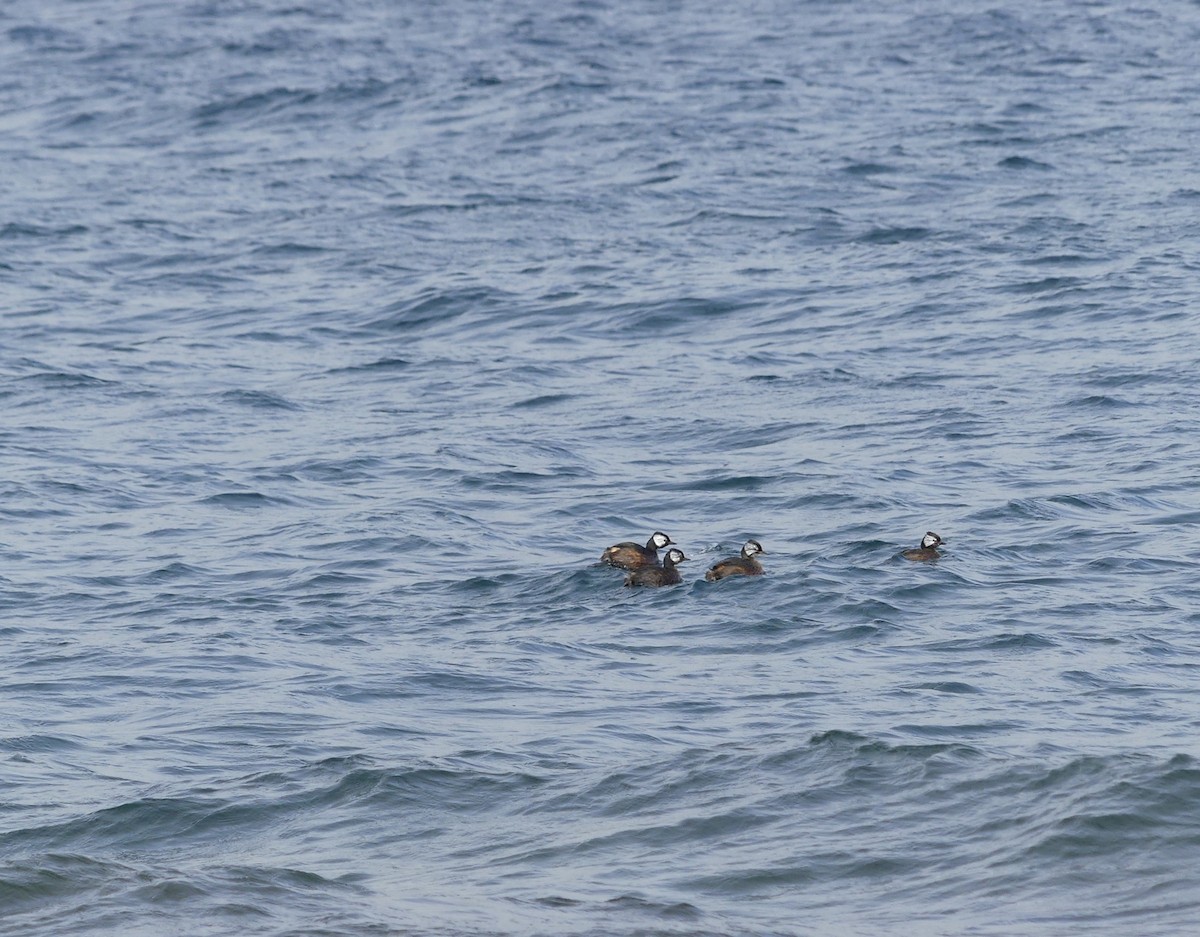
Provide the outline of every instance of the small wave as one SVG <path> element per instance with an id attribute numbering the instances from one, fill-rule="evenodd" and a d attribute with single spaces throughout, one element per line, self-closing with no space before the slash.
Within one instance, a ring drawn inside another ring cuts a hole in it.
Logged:
<path id="1" fill-rule="evenodd" d="M 557 471 L 545 473 L 507 470 L 485 474 L 463 474 L 458 481 L 464 488 L 493 491 L 508 491 L 514 489 L 522 489 L 531 490 L 541 486 L 552 484 L 565 477 L 586 477 L 586 474 L 570 469 L 562 468 Z"/>
<path id="2" fill-rule="evenodd" d="M 842 168 L 842 172 L 854 176 L 867 177 L 884 174 L 891 174 L 899 171 L 897 167 L 887 164 L 869 163 L 853 163 Z"/>
<path id="3" fill-rule="evenodd" d="M 291 503 L 285 499 L 268 496 L 258 492 L 248 491 L 235 491 L 216 494 L 201 499 L 199 503 L 236 509 L 257 508 L 280 504 L 286 504 Z"/>
<path id="4" fill-rule="evenodd" d="M 81 225 L 68 225 L 55 227 L 15 222 L 9 222 L 0 227 L 0 240 L 17 239 L 50 239 L 54 240 L 88 233 L 88 227 Z"/>
<path id="5" fill-rule="evenodd" d="M 410 299 L 396 301 L 385 308 L 382 313 L 367 325 L 370 330 L 388 333 L 404 333 L 445 326 L 466 316 L 491 316 L 510 306 L 511 298 L 501 291 L 480 287 L 468 287 L 455 289 L 427 289 Z"/>
<path id="6" fill-rule="evenodd" d="M 511 409 L 537 409 L 568 402 L 577 398 L 577 395 L 568 393 L 557 393 L 553 394 L 544 394 L 524 399 L 511 405 Z"/>
<path id="7" fill-rule="evenodd" d="M 210 575 L 212 571 L 177 561 L 155 570 L 140 578 L 142 582 L 150 584 L 174 582 L 182 580 L 199 579 Z"/>
<path id="8" fill-rule="evenodd" d="M 1170 526 L 1179 525 L 1192 527 L 1200 524 L 1200 511 L 1183 511 L 1155 517 L 1148 518 L 1145 523 L 1164 526 Z"/>
<path id="9" fill-rule="evenodd" d="M 317 255 L 330 252 L 329 247 L 293 242 L 283 242 L 285 243 L 258 246 L 252 251 L 253 256 L 279 258 L 307 258 Z"/>
<path id="10" fill-rule="evenodd" d="M 285 476 L 334 483 L 364 482 L 376 479 L 381 471 L 387 467 L 387 461 L 377 456 L 353 456 L 341 460 L 321 459 L 312 459 L 281 466 L 281 471 Z"/>
<path id="11" fill-rule="evenodd" d="M 1051 254 L 1034 257 L 1022 262 L 1027 266 L 1082 266 L 1090 264 L 1099 264 L 1105 262 L 1106 258 L 1081 254 Z"/>
<path id="12" fill-rule="evenodd" d="M 1169 844 L 1194 848 L 1199 842 L 1191 824 L 1180 824 L 1178 820 L 1200 808 L 1200 771 L 1192 758 L 1179 754 L 1162 763 L 1138 756 L 1081 757 L 1028 778 L 1025 789 L 1044 803 L 1054 804 L 1052 815 L 1038 825 L 1038 838 L 1014 861 L 1092 861 L 1101 856 L 1109 863 L 1119 854 L 1133 856 L 1169 848 Z"/>
<path id="13" fill-rule="evenodd" d="M 706 492 L 720 492 L 757 491 L 767 487 L 774 483 L 776 479 L 760 476 L 718 476 L 718 477 L 689 482 L 683 486 L 687 490 Z"/>
<path id="14" fill-rule="evenodd" d="M 7 37 L 15 43 L 26 44 L 37 47 L 39 52 L 79 52 L 85 48 L 81 38 L 63 29 L 42 25 L 32 26 L 22 25 L 10 28 L 6 33 Z"/>
<path id="15" fill-rule="evenodd" d="M 1031 632 L 1023 633 L 1005 633 L 981 637 L 953 639 L 929 643 L 923 646 L 932 653 L 975 653 L 983 651 L 1018 651 L 1025 652 L 1045 650 L 1059 646 L 1057 642 L 1042 634 Z"/>
<path id="16" fill-rule="evenodd" d="M 253 390 L 243 390 L 239 389 L 222 392 L 217 399 L 223 402 L 258 409 L 273 409 L 293 411 L 299 411 L 303 408 L 273 393 Z"/>
<path id="17" fill-rule="evenodd" d="M 286 110 L 301 110 L 312 104 L 318 97 L 314 91 L 279 87 L 271 90 L 231 97 L 199 106 L 191 113 L 198 126 L 207 129 L 235 122 L 262 119 Z"/>
<path id="18" fill-rule="evenodd" d="M 955 681 L 943 681 L 939 682 L 932 682 L 901 685 L 903 689 L 918 690 L 929 690 L 941 693 L 960 695 L 969 695 L 983 693 L 981 689 L 971 684 Z"/>
<path id="19" fill-rule="evenodd" d="M 37 734 L 39 735 L 12 736 L 0 739 L 0 750 L 18 753 L 43 753 L 75 750 L 85 747 L 81 741 L 61 736 Z"/>
<path id="20" fill-rule="evenodd" d="M 328 374 L 342 374 L 362 372 L 371 373 L 377 372 L 385 374 L 410 368 L 412 364 L 410 359 L 391 357 L 385 357 L 365 364 L 348 366 L 329 369 Z"/>
<path id="21" fill-rule="evenodd" d="M 55 390 L 70 390 L 121 387 L 120 382 L 105 379 L 81 372 L 50 371 L 26 375 L 18 379 L 23 382 L 34 383 Z"/>
<path id="22" fill-rule="evenodd" d="M 1015 519 L 1038 520 L 1052 520 L 1064 517 L 1066 513 L 1061 506 L 1052 504 L 1048 499 L 1019 498 L 1009 500 L 1005 504 L 986 508 L 974 513 L 971 517 L 977 521 L 989 521 Z"/>
<path id="23" fill-rule="evenodd" d="M 37 857 L 25 857 L 5 863 L 0 869 L 0 904 L 4 905 L 6 916 L 17 915 L 45 907 L 48 902 L 56 902 L 102 888 L 112 889 L 121 883 L 128 887 L 138 878 L 136 870 L 127 864 L 67 852 L 51 852 Z"/>
<path id="24" fill-rule="evenodd" d="M 1018 156 L 1010 156 L 1000 161 L 997 165 L 1004 169 L 1049 171 L 1055 168 L 1051 165 L 1031 158 Z"/>
<path id="25" fill-rule="evenodd" d="M 1086 285 L 1082 279 L 1069 276 L 1059 276 L 1057 277 L 1047 277 L 1010 284 L 999 288 L 1005 292 L 1020 295 L 1050 293 L 1077 289 Z"/>
<path id="26" fill-rule="evenodd" d="M 874 228 L 854 239 L 862 243 L 884 245 L 899 244 L 925 240 L 933 236 L 931 229 L 915 226 L 909 227 L 884 227 Z"/>
<path id="27" fill-rule="evenodd" d="M 1066 401 L 1065 406 L 1073 408 L 1096 409 L 1108 410 L 1130 408 L 1138 406 L 1135 402 L 1112 395 L 1104 394 L 1095 394 L 1080 397 L 1076 397 Z"/>

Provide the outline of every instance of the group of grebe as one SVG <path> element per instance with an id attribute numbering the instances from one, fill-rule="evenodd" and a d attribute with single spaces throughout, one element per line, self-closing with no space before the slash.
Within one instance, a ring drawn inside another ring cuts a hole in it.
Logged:
<path id="1" fill-rule="evenodd" d="M 622 542 L 606 548 L 600 558 L 600 563 L 629 571 L 624 584 L 628 587 L 646 586 L 653 587 L 679 584 L 682 580 L 676 565 L 688 559 L 679 549 L 669 549 L 660 565 L 657 551 L 674 543 L 666 533 L 654 532 L 644 546 L 634 542 Z M 711 567 L 705 575 L 706 580 L 713 582 L 731 576 L 755 576 L 763 574 L 763 568 L 755 557 L 766 552 L 757 540 L 749 540 L 742 548 L 740 556 L 722 560 Z"/>
<path id="2" fill-rule="evenodd" d="M 628 571 L 623 585 L 630 587 L 646 586 L 653 587 L 679 584 L 683 581 L 675 566 L 688 559 L 681 550 L 673 548 L 667 551 L 660 564 L 657 551 L 675 543 L 667 534 L 656 530 L 644 545 L 631 541 L 621 542 L 605 549 L 599 560 L 603 564 Z M 763 567 L 756 557 L 767 552 L 757 540 L 750 539 L 744 545 L 739 556 L 721 560 L 709 568 L 705 575 L 706 581 L 713 582 L 732 576 L 758 576 L 764 573 Z M 927 561 L 936 559 L 941 555 L 937 548 L 945 541 L 938 535 L 930 530 L 923 537 L 919 547 L 904 550 L 900 555 L 906 559 L 914 561 Z"/>

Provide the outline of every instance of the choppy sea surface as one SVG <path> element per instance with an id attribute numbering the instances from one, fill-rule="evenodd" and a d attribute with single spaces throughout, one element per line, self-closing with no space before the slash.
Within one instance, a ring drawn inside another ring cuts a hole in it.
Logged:
<path id="1" fill-rule="evenodd" d="M 1200 175 L 1200 5 L 1189 3 L 799 2 L 244 0 L 9 0 L 0 12 L 0 831 L 0 932 L 22 937 L 208 935 L 1180 935 L 1200 928 Z M 689 555 L 682 586 L 634 591 L 596 561 L 605 545 L 665 530 Z M 703 570 L 753 536 L 764 544 L 765 577 L 706 583 Z M 936 563 L 899 558 L 928 529 L 949 541 Z"/>

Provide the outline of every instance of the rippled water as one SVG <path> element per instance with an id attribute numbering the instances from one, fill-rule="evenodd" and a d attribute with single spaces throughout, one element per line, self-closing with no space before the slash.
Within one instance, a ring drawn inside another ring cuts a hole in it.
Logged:
<path id="1" fill-rule="evenodd" d="M 1175 1 L 1140 10 L 1097 2 L 1008 10 L 985 4 L 532 2 L 11 2 L 0 11 L 0 208 L 0 442 L 0 636 L 0 931 L 15 934 L 498 934 L 1179 935 L 1200 916 L 1200 662 L 1196 263 L 1200 7 Z M 665 529 L 691 557 L 681 587 L 631 591 L 596 561 L 605 545 Z M 753 536 L 765 545 L 766 577 L 706 584 L 702 572 Z M 941 561 L 915 565 L 896 556 L 931 528 L 949 540 Z"/>

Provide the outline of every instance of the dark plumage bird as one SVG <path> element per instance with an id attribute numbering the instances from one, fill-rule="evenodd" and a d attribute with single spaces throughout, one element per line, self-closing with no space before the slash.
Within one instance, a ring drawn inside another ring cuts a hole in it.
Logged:
<path id="1" fill-rule="evenodd" d="M 674 543 L 665 533 L 655 531 L 644 546 L 634 542 L 624 542 L 613 545 L 604 550 L 600 559 L 600 563 L 628 570 L 636 570 L 648 567 L 655 567 L 659 566 L 658 550 Z"/>
<path id="2" fill-rule="evenodd" d="M 626 577 L 624 585 L 628 587 L 636 587 L 640 586 L 655 587 L 679 584 L 682 580 L 680 575 L 675 568 L 675 565 L 688 559 L 679 549 L 671 549 L 666 553 L 662 566 L 646 567 L 629 572 Z"/>
<path id="3" fill-rule="evenodd" d="M 758 541 L 751 539 L 746 542 L 742 549 L 739 557 L 728 558 L 720 561 L 712 566 L 705 575 L 706 580 L 712 582 L 731 576 L 756 576 L 763 575 L 764 571 L 756 556 L 766 552 Z"/>
<path id="4" fill-rule="evenodd" d="M 916 561 L 926 561 L 938 559 L 941 555 L 937 548 L 945 541 L 936 533 L 929 531 L 923 536 L 919 547 L 904 550 L 901 554 L 905 559 Z"/>

